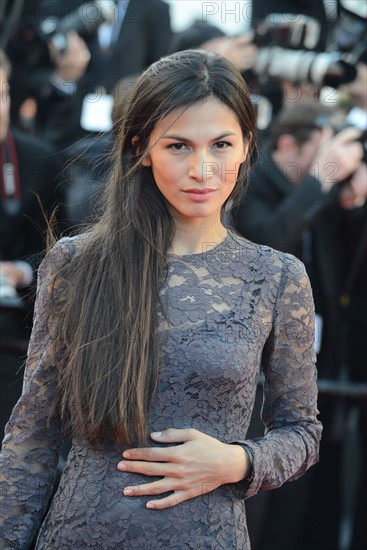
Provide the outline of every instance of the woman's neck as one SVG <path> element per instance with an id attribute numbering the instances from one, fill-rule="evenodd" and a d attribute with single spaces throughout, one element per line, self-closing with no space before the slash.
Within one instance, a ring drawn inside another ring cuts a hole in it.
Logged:
<path id="1" fill-rule="evenodd" d="M 224 240 L 227 234 L 226 229 L 220 222 L 214 226 L 201 223 L 182 224 L 178 223 L 176 225 L 175 235 L 169 252 L 178 255 L 186 255 L 200 253 L 212 248 Z"/>

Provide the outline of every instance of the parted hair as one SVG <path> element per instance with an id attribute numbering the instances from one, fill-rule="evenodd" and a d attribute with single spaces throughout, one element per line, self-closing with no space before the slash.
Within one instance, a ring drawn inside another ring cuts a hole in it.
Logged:
<path id="1" fill-rule="evenodd" d="M 168 268 L 167 253 L 174 236 L 174 223 L 166 200 L 155 184 L 151 167 L 143 166 L 142 159 L 149 154 L 149 139 L 153 129 L 163 118 L 174 111 L 180 116 L 184 109 L 213 95 L 236 112 L 245 139 L 249 144 L 249 158 L 255 144 L 255 115 L 247 87 L 240 73 L 224 57 L 198 50 L 188 50 L 162 58 L 141 74 L 124 105 L 113 155 L 114 168 L 105 190 L 101 218 L 84 230 L 83 245 L 63 268 L 72 274 L 66 298 L 58 309 L 58 341 L 63 343 L 63 360 L 59 372 L 61 401 L 60 405 L 65 425 L 71 432 L 82 436 L 92 445 L 113 441 L 122 443 L 147 442 L 147 421 L 159 374 L 160 346 L 158 328 L 158 307 L 165 315 L 159 292 Z M 234 190 L 226 202 L 240 200 L 245 188 L 249 159 L 241 165 Z"/>

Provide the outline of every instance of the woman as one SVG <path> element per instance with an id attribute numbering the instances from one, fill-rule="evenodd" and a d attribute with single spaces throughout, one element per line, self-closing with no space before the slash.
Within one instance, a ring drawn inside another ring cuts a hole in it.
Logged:
<path id="1" fill-rule="evenodd" d="M 6 548 L 27 548 L 39 525 L 53 482 L 62 436 L 71 434 L 73 443 L 61 482 L 38 536 L 37 549 L 119 549 L 250 548 L 243 501 L 261 489 L 277 488 L 286 480 L 299 478 L 317 459 L 321 426 L 317 419 L 313 334 L 312 296 L 302 263 L 291 256 L 246 241 L 221 223 L 225 206 L 243 191 L 248 161 L 255 142 L 255 118 L 248 91 L 239 73 L 224 58 L 199 51 L 186 51 L 164 58 L 151 66 L 138 81 L 126 105 L 115 152 L 115 170 L 107 190 L 105 210 L 101 220 L 81 236 L 61 240 L 48 255 L 40 270 L 36 313 L 22 396 L 9 422 L 3 448 L 3 492 L 6 503 L 0 539 Z M 267 435 L 253 442 L 246 439 L 261 364 L 266 377 L 263 415 Z"/>

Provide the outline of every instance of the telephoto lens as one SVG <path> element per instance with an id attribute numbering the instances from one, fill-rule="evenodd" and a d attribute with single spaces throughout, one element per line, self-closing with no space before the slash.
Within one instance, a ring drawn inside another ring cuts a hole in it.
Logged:
<path id="1" fill-rule="evenodd" d="M 45 40 L 51 40 L 53 44 L 61 53 L 66 49 L 67 43 L 67 33 L 71 31 L 77 32 L 81 37 L 85 39 L 93 35 L 101 24 L 106 22 L 111 23 L 115 22 L 116 3 L 112 0 L 96 0 L 83 3 L 78 9 L 68 14 L 64 17 L 60 19 L 54 18 L 48 18 L 43 21 L 40 26 L 40 32 Z"/>

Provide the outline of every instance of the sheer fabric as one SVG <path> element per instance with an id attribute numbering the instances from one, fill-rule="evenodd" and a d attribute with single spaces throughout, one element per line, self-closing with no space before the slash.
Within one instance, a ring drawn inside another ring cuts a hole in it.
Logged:
<path id="1" fill-rule="evenodd" d="M 168 276 L 161 289 L 162 300 L 168 313 L 169 326 L 160 311 L 161 359 L 159 383 L 151 411 L 149 431 L 193 427 L 224 442 L 244 444 L 253 451 L 253 480 L 249 485 L 243 482 L 225 485 L 167 510 L 148 510 L 144 505 L 151 497 L 125 497 L 122 492 L 125 486 L 148 481 L 141 475 L 119 472 L 116 467 L 125 447 L 109 445 L 100 450 L 91 448 L 75 434 L 74 440 L 60 484 L 38 537 L 37 550 L 93 549 L 98 550 L 220 549 L 249 550 L 250 546 L 246 524 L 245 499 L 256 494 L 259 490 L 279 487 L 285 481 L 298 478 L 317 460 L 321 426 L 317 419 L 315 359 L 313 349 L 314 314 L 310 285 L 302 263 L 292 256 L 250 242 L 230 231 L 223 242 L 213 247 L 209 242 L 202 253 L 183 256 L 170 255 Z M 27 363 L 23 394 L 8 423 L 1 456 L 1 505 L 0 548 L 26 550 L 38 530 L 53 484 L 61 442 L 61 425 L 56 409 L 48 425 L 50 406 L 57 401 L 56 369 L 62 367 L 62 350 L 54 346 L 55 317 L 47 319 L 52 291 L 61 301 L 72 279 L 71 269 L 52 289 L 50 283 L 59 265 L 75 253 L 80 243 L 79 237 L 62 239 L 47 256 L 40 268 L 35 318 Z M 261 367 L 265 377 L 262 417 L 265 425 L 265 436 L 255 440 L 246 439 Z"/>

